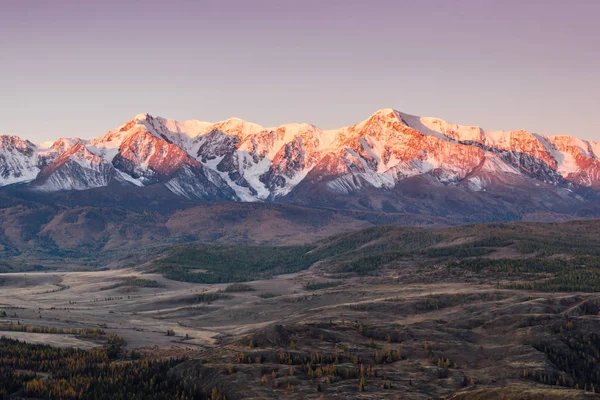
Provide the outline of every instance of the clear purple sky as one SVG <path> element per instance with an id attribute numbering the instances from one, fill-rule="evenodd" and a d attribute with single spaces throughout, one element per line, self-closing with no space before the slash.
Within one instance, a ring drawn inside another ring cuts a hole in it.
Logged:
<path id="1" fill-rule="evenodd" d="M 479 125 L 489 129 L 525 129 L 545 134 L 565 133 L 600 141 L 600 23 L 600 1 L 592 0 L 388 0 L 101 0 L 0 0 L 0 132 L 17 134 L 34 141 L 51 140 L 61 136 L 95 137 L 143 112 L 181 120 L 196 119 L 215 121 L 235 116 L 268 126 L 289 122 L 309 122 L 323 128 L 336 128 L 360 121 L 379 108 L 393 108 L 416 115 L 439 117 L 457 123 Z"/>

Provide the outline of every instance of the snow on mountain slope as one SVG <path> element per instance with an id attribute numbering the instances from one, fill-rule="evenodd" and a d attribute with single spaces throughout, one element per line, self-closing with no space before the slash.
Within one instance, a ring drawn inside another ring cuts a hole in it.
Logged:
<path id="1" fill-rule="evenodd" d="M 216 193 L 232 199 L 236 198 L 229 188 L 214 187 L 213 181 L 217 181 L 220 186 L 228 187 L 221 179 L 208 179 L 200 163 L 186 151 L 192 141 L 192 136 L 202 134 L 214 124 L 191 121 L 182 123 L 146 114 L 139 114 L 127 123 L 101 137 L 91 140 L 86 146 L 87 151 L 105 162 L 103 166 L 104 182 L 90 175 L 89 185 L 95 187 L 99 185 L 106 186 L 111 181 L 142 186 L 163 182 L 165 186 L 178 195 L 189 198 L 207 199 Z M 83 160 L 88 155 L 74 154 L 70 158 Z M 67 189 L 54 184 L 58 191 Z"/>
<path id="2" fill-rule="evenodd" d="M 302 181 L 309 171 L 316 165 L 320 158 L 322 149 L 331 143 L 326 134 L 312 125 L 306 124 L 287 124 L 275 129 L 273 140 L 261 147 L 255 140 L 249 150 L 253 153 L 257 153 L 257 147 L 261 154 L 269 163 L 263 163 L 264 167 L 260 171 L 259 179 L 271 197 L 283 196 L 290 192 L 298 183 Z"/>
<path id="3" fill-rule="evenodd" d="M 72 146 L 41 171 L 33 185 L 36 190 L 43 191 L 72 190 L 84 190 L 99 187 L 107 186 L 115 177 L 116 173 L 111 164 L 102 158 L 93 154 L 80 142 Z"/>
<path id="4" fill-rule="evenodd" d="M 205 165 L 227 175 L 226 179 L 241 197 L 249 201 L 265 200 L 270 196 L 284 195 L 303 178 L 308 170 L 315 162 L 313 157 L 328 139 L 326 134 L 310 124 L 288 124 L 272 129 L 265 129 L 256 125 L 248 125 L 233 119 L 215 125 L 211 131 L 196 138 L 197 148 L 196 157 Z M 216 158 L 220 158 L 218 162 L 211 162 Z M 249 126 L 247 132 L 242 128 Z"/>
<path id="5" fill-rule="evenodd" d="M 38 155 L 45 158 L 54 159 L 66 152 L 70 150 L 74 145 L 86 143 L 85 141 L 79 138 L 60 138 L 49 146 L 45 148 L 38 147 Z"/>
<path id="6" fill-rule="evenodd" d="M 218 173 L 201 167 L 185 164 L 173 174 L 165 184 L 166 187 L 174 193 L 182 197 L 192 200 L 213 200 L 217 199 L 228 200 L 238 200 L 234 190 L 230 188 Z"/>
<path id="7" fill-rule="evenodd" d="M 448 138 L 455 141 L 470 141 L 480 143 L 485 143 L 485 136 L 483 131 L 480 127 L 472 126 L 463 126 L 447 122 L 436 118 L 426 117 L 418 117 L 403 113 L 400 113 L 400 118 L 409 126 L 425 134 L 437 136 L 443 139 Z"/>
<path id="8" fill-rule="evenodd" d="M 161 176 L 167 176 L 172 174 L 184 165 L 201 166 L 198 162 L 190 157 L 183 149 L 174 144 L 170 143 L 163 139 L 155 136 L 146 131 L 139 130 L 124 138 L 119 148 L 119 151 L 112 160 L 112 164 L 119 170 L 145 183 L 151 183 L 160 179 Z"/>
<path id="9" fill-rule="evenodd" d="M 524 131 L 488 131 L 476 126 L 463 126 L 451 123 L 435 118 L 417 117 L 406 114 L 401 114 L 402 119 L 410 126 L 426 134 L 437 136 L 442 139 L 447 139 L 466 144 L 475 145 L 498 154 L 504 161 L 527 175 L 535 177 L 545 182 L 556 183 L 560 180 L 561 176 L 556 170 L 557 164 L 547 144 L 547 138 Z"/>
<path id="10" fill-rule="evenodd" d="M 23 140 L 16 136 L 8 135 L 2 135 L 0 138 L 0 186 L 22 182 L 33 181 L 39 172 L 37 161 L 36 146 L 27 140 Z"/>
<path id="11" fill-rule="evenodd" d="M 192 120 L 183 122 L 142 114 L 100 137 L 87 141 L 79 139 L 61 139 L 51 144 L 37 146 L 13 136 L 2 136 L 0 140 L 0 185 L 30 181 L 37 190 L 80 190 L 112 184 L 143 186 L 161 184 L 179 196 L 191 199 L 221 198 L 242 201 L 271 201 L 288 196 L 297 186 L 315 185 L 333 193 L 347 194 L 365 189 L 392 190 L 406 180 L 420 175 L 428 178 L 424 181 L 447 186 L 464 184 L 470 190 L 478 192 L 490 189 L 500 181 L 504 186 L 514 182 L 530 185 L 534 182 L 563 186 L 571 184 L 600 188 L 600 144 L 565 136 L 548 137 L 524 131 L 487 131 L 477 126 L 463 126 L 434 118 L 413 116 L 390 109 L 381 109 L 363 121 L 341 129 L 324 131 L 312 125 L 291 123 L 272 128 L 268 128 L 235 118 L 214 123 Z"/>
<path id="12" fill-rule="evenodd" d="M 136 135 L 148 135 L 172 144 L 185 151 L 191 145 L 192 137 L 204 133 L 204 130 L 212 124 L 196 121 L 187 121 L 183 123 L 158 117 L 153 117 L 148 114 L 139 114 L 130 121 L 115 130 L 111 131 L 100 137 L 90 141 L 88 148 L 94 153 L 111 161 L 119 152 L 119 150 L 124 141 Z"/>
<path id="13" fill-rule="evenodd" d="M 425 134 L 411 127 L 400 113 L 393 110 L 383 109 L 367 120 L 342 130 L 338 136 L 334 145 L 339 151 L 338 156 L 344 160 L 347 169 L 340 171 L 340 165 L 326 170 L 337 169 L 342 176 L 330 183 L 329 187 L 343 192 L 359 189 L 366 184 L 379 188 L 392 188 L 400 181 L 409 177 L 421 174 L 430 174 L 442 183 L 449 184 L 462 179 L 483 161 L 484 151 L 478 147 L 461 144 L 450 140 L 446 136 L 435 134 Z"/>
<path id="14" fill-rule="evenodd" d="M 594 150 L 595 144 L 576 138 L 568 136 L 551 136 L 546 139 L 554 146 L 555 150 L 553 154 L 557 162 L 557 170 L 563 177 L 570 181 L 580 185 L 598 187 L 600 186 L 600 161 Z"/>
<path id="15" fill-rule="evenodd" d="M 147 114 L 141 114 L 117 129 L 90 141 L 87 147 L 89 151 L 111 163 L 117 170 L 142 184 L 149 184 L 157 181 L 174 173 L 184 165 L 199 167 L 200 163 L 189 155 L 185 149 L 191 142 L 192 131 L 186 131 L 181 128 L 198 129 L 201 134 L 203 128 L 203 124 L 182 124 L 159 117 L 155 118 Z"/>

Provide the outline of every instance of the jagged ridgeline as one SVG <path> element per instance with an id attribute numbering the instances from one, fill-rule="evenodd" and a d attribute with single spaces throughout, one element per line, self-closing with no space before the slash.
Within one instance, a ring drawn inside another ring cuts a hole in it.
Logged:
<path id="1" fill-rule="evenodd" d="M 305 205 L 436 216 L 455 215 L 462 221 L 518 220 L 527 214 L 549 219 L 554 214 L 596 216 L 597 189 L 600 182 L 600 144 L 566 136 L 545 136 L 523 131 L 505 132 L 489 131 L 473 126 L 461 126 L 438 119 L 416 117 L 390 109 L 382 109 L 363 122 L 337 130 L 323 130 L 309 124 L 290 124 L 268 128 L 234 118 L 216 123 L 191 120 L 182 122 L 141 114 L 114 130 L 94 139 L 62 138 L 53 143 L 35 144 L 15 136 L 0 136 L 0 186 L 25 185 L 26 189 L 42 193 L 110 188 L 115 192 L 124 187 L 147 196 L 154 196 L 159 188 L 177 198 L 189 200 L 220 200 L 250 202 L 288 202 Z M 93 132 L 81 132 L 85 135 L 93 136 Z"/>

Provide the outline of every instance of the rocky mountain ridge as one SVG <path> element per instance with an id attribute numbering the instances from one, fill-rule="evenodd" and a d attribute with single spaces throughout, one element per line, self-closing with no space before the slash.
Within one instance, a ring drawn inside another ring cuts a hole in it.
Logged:
<path id="1" fill-rule="evenodd" d="M 190 200 L 220 200 L 250 202 L 289 202 L 314 206 L 328 206 L 411 213 L 421 213 L 410 204 L 417 196 L 448 192 L 466 206 L 476 202 L 496 202 L 502 196 L 500 208 L 521 202 L 518 196 L 511 200 L 510 193 L 526 192 L 532 209 L 541 209 L 555 212 L 587 202 L 600 186 L 600 142 L 590 142 L 568 136 L 546 136 L 524 131 L 504 132 L 454 124 L 435 118 L 416 117 L 390 109 L 381 109 L 363 122 L 336 130 L 322 130 L 310 124 L 287 124 L 274 128 L 267 128 L 235 118 L 215 123 L 196 121 L 179 122 L 142 113 L 118 128 L 91 140 L 59 139 L 50 146 L 37 145 L 15 136 L 0 136 L 0 186 L 19 184 L 38 192 L 82 190 L 119 185 L 138 187 L 162 185 L 177 196 Z"/>

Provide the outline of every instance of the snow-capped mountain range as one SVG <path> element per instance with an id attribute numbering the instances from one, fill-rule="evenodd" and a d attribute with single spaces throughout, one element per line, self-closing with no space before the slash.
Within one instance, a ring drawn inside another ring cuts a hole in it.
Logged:
<path id="1" fill-rule="evenodd" d="M 19 184 L 37 192 L 81 190 L 118 185 L 137 187 L 162 185 L 176 195 L 188 199 L 212 199 L 251 202 L 293 201 L 301 203 L 335 204 L 324 199 L 377 191 L 377 198 L 394 196 L 409 182 L 426 181 L 430 187 L 458 187 L 465 193 L 478 193 L 516 187 L 547 191 L 553 195 L 578 201 L 577 188 L 600 189 L 600 142 L 591 142 L 568 136 L 546 136 L 524 131 L 489 131 L 473 126 L 461 126 L 438 119 L 413 116 L 389 109 L 378 111 L 365 121 L 338 130 L 322 130 L 310 124 L 288 124 L 269 129 L 235 118 L 216 123 L 197 121 L 182 122 L 141 114 L 114 130 L 94 139 L 84 140 L 76 138 L 60 139 L 50 145 L 37 145 L 16 136 L 0 136 L 0 186 Z M 386 208 L 380 204 L 369 204 L 370 208 Z"/>

